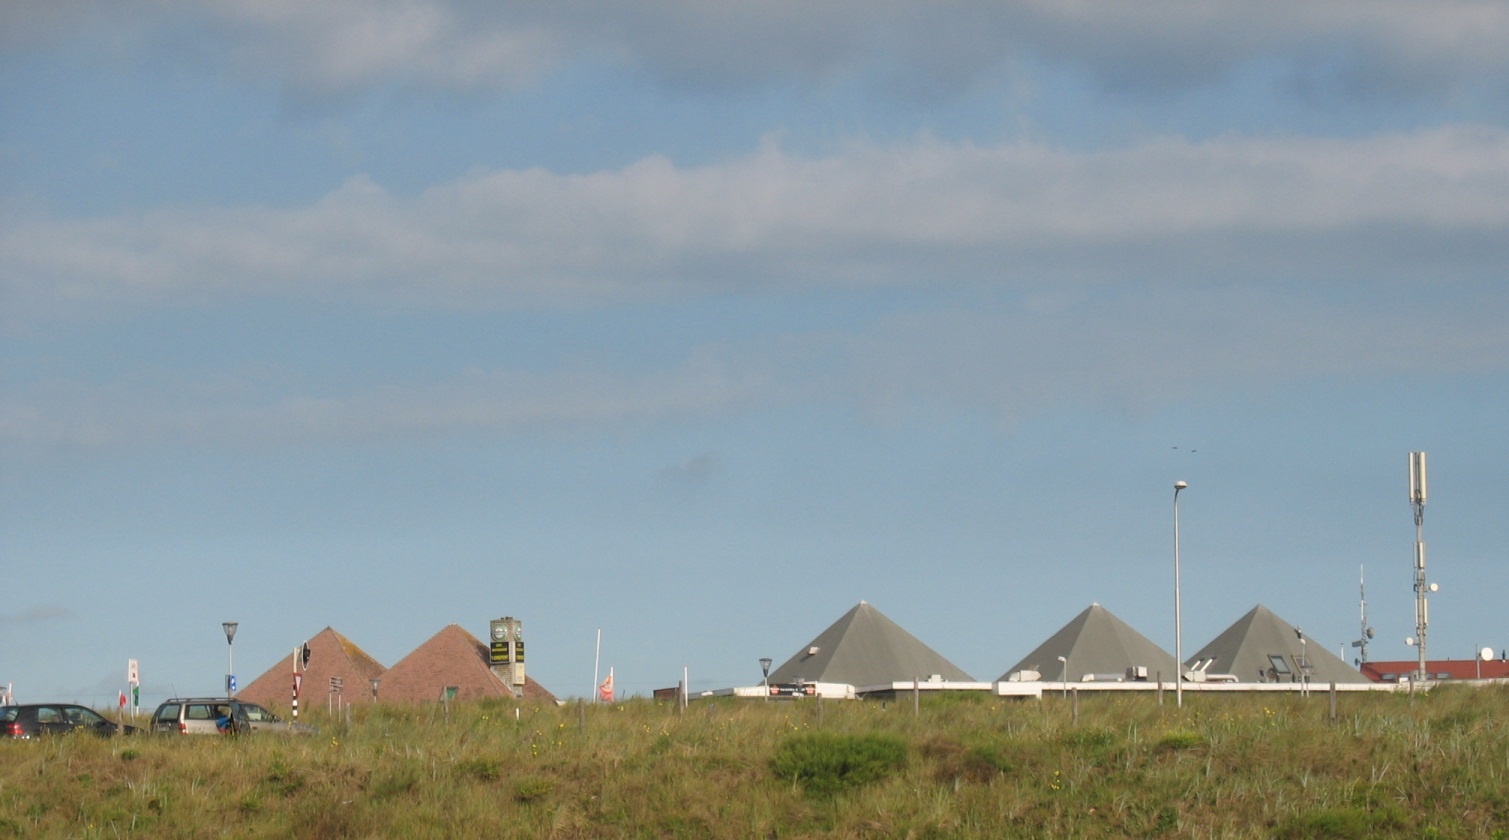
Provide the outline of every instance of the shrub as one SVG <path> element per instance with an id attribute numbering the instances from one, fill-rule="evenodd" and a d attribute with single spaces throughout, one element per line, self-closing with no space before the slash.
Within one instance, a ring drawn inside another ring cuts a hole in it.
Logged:
<path id="1" fill-rule="evenodd" d="M 519 778 L 514 785 L 514 797 L 517 802 L 524 803 L 534 802 L 547 796 L 554 788 L 554 781 L 548 778 L 533 776 Z"/>
<path id="2" fill-rule="evenodd" d="M 1158 742 L 1158 747 L 1163 750 L 1178 752 L 1204 745 L 1204 738 L 1198 733 L 1186 730 L 1171 730 L 1161 737 Z"/>
<path id="3" fill-rule="evenodd" d="M 849 788 L 861 786 L 884 778 L 904 767 L 906 760 L 906 744 L 897 737 L 882 735 L 850 735 L 816 732 L 788 737 L 777 749 L 772 759 L 772 769 L 777 777 L 800 785 L 807 794 L 813 796 L 830 796 Z"/>
<path id="4" fill-rule="evenodd" d="M 1357 808 L 1346 807 L 1337 809 L 1319 810 L 1299 815 L 1276 828 L 1275 836 L 1282 838 L 1355 838 L 1367 838 L 1379 833 L 1391 833 L 1403 827 L 1402 822 L 1393 811 L 1372 812 Z"/>
<path id="5" fill-rule="evenodd" d="M 464 760 L 456 764 L 457 773 L 482 781 L 495 781 L 502 777 L 502 763 L 498 758 L 481 757 Z"/>

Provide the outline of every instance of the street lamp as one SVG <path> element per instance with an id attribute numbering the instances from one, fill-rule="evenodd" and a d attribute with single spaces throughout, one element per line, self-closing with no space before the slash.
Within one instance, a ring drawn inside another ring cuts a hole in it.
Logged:
<path id="1" fill-rule="evenodd" d="M 1295 631 L 1301 647 L 1301 652 L 1299 666 L 1299 674 L 1301 682 L 1301 696 L 1308 697 L 1310 666 L 1307 653 L 1307 640 L 1303 633 L 1302 628 L 1296 626 Z"/>
<path id="2" fill-rule="evenodd" d="M 226 681 L 226 691 L 228 700 L 233 698 L 234 692 L 233 641 L 238 626 L 238 622 L 223 622 L 222 626 L 228 643 L 228 663 Z"/>
<path id="3" fill-rule="evenodd" d="M 1174 591 L 1176 679 L 1176 707 L 1182 708 L 1182 615 L 1180 577 L 1180 549 L 1178 503 L 1179 492 L 1189 486 L 1183 481 L 1176 481 L 1174 485 L 1173 515 L 1174 519 Z"/>
<path id="4" fill-rule="evenodd" d="M 767 702 L 769 698 L 769 688 L 768 681 L 769 671 L 773 661 L 770 657 L 763 657 L 759 660 L 762 670 L 762 683 L 764 690 L 764 698 Z"/>
<path id="5" fill-rule="evenodd" d="M 1067 675 L 1068 659 L 1064 656 L 1058 656 L 1057 659 L 1062 663 L 1061 672 L 1062 695 L 1067 698 Z"/>

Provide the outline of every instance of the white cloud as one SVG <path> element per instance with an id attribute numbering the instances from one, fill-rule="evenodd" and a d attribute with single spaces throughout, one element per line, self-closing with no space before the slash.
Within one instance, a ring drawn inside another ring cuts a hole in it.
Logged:
<path id="1" fill-rule="evenodd" d="M 1258 4 L 1236 0 L 1148 0 L 1134 4 L 1109 0 L 978 0 L 925 4 L 895 0 L 735 3 L 659 0 L 628 4 L 559 0 L 547 3 L 504 3 L 455 0 L 26 0 L 7 4 L 0 28 L 17 45 L 76 33 L 145 51 L 171 49 L 207 62 L 230 62 L 241 72 L 275 79 L 304 96 L 329 97 L 391 84 L 510 90 L 529 84 L 565 61 L 583 57 L 649 70 L 674 85 L 729 88 L 789 81 L 811 84 L 844 76 L 871 77 L 882 87 L 902 85 L 913 94 L 943 96 L 1027 58 L 1085 68 L 1111 89 L 1147 90 L 1208 84 L 1254 60 L 1285 67 L 1294 78 L 1405 97 L 1484 85 L 1509 70 L 1509 7 L 1496 0 L 1279 0 Z"/>
<path id="2" fill-rule="evenodd" d="M 1501 376 L 1509 363 L 1509 297 L 1499 288 L 1471 288 L 1449 296 L 1333 298 L 1325 288 L 1254 288 L 1230 285 L 1201 289 L 1144 288 L 997 300 L 966 296 L 840 328 L 824 327 L 691 348 L 657 366 L 636 370 L 574 362 L 538 371 L 472 367 L 437 376 L 396 376 L 377 368 L 320 375 L 274 368 L 162 376 L 132 372 L 98 384 L 80 381 L 15 384 L 0 411 L 0 442 L 18 461 L 55 448 L 111 450 L 166 444 L 183 448 L 282 448 L 289 444 L 408 442 L 460 436 L 548 432 L 563 435 L 774 412 L 796 407 L 837 406 L 882 419 L 938 410 L 975 412 L 1009 425 L 1067 407 L 1137 413 L 1210 392 L 1231 391 L 1257 395 L 1298 385 L 1379 382 L 1414 376 Z M 700 481 L 716 473 L 719 459 L 708 453 L 663 471 L 661 480 Z"/>
<path id="3" fill-rule="evenodd" d="M 757 370 L 733 368 L 724 360 L 698 354 L 668 369 L 635 374 L 588 368 L 532 373 L 508 369 L 467 369 L 439 379 L 390 381 L 378 386 L 309 381 L 290 371 L 235 372 L 167 378 L 128 374 L 102 385 L 82 382 L 48 382 L 15 389 L 0 412 L 0 442 L 35 452 L 51 447 L 106 449 L 170 443 L 182 446 L 277 446 L 291 442 L 366 441 L 442 435 L 546 429 L 565 434 L 578 427 L 617 426 L 725 412 L 769 396 L 769 387 Z"/>
<path id="4" fill-rule="evenodd" d="M 359 176 L 314 204 L 298 208 L 231 207 L 164 210 L 92 220 L 15 219 L 0 236 L 0 260 L 12 324 L 96 310 L 187 306 L 241 299 L 338 300 L 347 305 L 491 308 L 588 305 L 744 288 L 981 283 L 1039 286 L 1089 278 L 1101 283 L 1291 276 L 1300 266 L 1321 279 L 1419 277 L 1427 263 L 1435 276 L 1478 278 L 1498 272 L 1509 236 L 1509 130 L 1461 126 L 1352 140 L 1224 137 L 1201 143 L 1161 139 L 1110 152 L 1080 153 L 1028 143 L 989 147 L 924 141 L 893 147 L 858 146 L 828 158 L 798 157 L 770 145 L 747 157 L 705 167 L 683 168 L 654 156 L 619 170 L 572 176 L 533 170 L 480 171 L 404 199 Z"/>

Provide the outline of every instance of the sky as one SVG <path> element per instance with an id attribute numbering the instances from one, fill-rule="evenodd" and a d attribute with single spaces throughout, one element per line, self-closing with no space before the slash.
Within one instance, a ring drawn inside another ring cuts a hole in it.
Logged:
<path id="1" fill-rule="evenodd" d="M 1414 659 L 1413 524 L 1407 453 L 1427 452 L 1431 659 L 1508 648 L 1509 564 L 1509 6 L 1495 0 L 1239 0 L 852 2 L 357 0 L 10 0 L 0 6 L 0 678 L 22 699 L 112 704 L 136 658 L 146 706 L 172 695 L 219 692 L 228 666 L 244 685 L 328 625 L 389 666 L 453 622 L 481 637 L 494 617 L 523 619 L 530 676 L 561 697 L 584 696 L 612 666 L 620 694 L 643 695 L 689 676 L 692 691 L 759 683 L 761 656 L 782 662 L 863 599 L 979 680 L 993 680 L 1093 602 L 1174 651 L 1173 482 L 1189 482 L 1179 498 L 1183 652 L 1187 657 L 1259 603 L 1350 662 L 1366 597 L 1370 660 Z M 229 650 L 220 623 L 240 622 Z"/>

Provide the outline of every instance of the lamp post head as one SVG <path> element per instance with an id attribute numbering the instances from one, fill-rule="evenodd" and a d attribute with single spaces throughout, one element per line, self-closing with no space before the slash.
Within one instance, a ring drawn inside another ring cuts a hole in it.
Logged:
<path id="1" fill-rule="evenodd" d="M 238 622 L 223 622 L 222 626 L 226 636 L 228 644 L 233 644 L 233 640 L 238 626 Z"/>
<path id="2" fill-rule="evenodd" d="M 1175 482 L 1174 487 L 1176 493 L 1181 490 L 1185 489 L 1189 486 L 1186 482 L 1181 480 Z"/>

